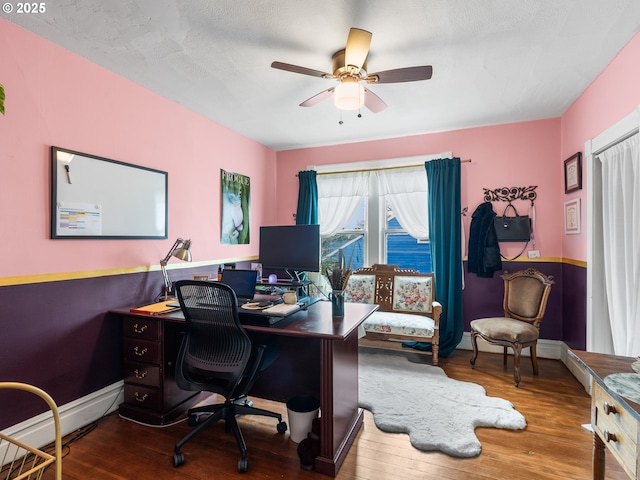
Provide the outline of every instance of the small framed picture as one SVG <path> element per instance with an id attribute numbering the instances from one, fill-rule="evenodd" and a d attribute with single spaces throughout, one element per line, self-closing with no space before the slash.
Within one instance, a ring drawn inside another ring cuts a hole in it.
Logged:
<path id="1" fill-rule="evenodd" d="M 564 228 L 565 234 L 580 234 L 580 218 L 581 214 L 580 209 L 580 198 L 575 198 L 575 199 L 568 201 L 564 203 Z"/>
<path id="2" fill-rule="evenodd" d="M 582 181 L 581 158 L 581 152 L 578 152 L 564 161 L 564 170 L 565 194 L 582 189 Z"/>

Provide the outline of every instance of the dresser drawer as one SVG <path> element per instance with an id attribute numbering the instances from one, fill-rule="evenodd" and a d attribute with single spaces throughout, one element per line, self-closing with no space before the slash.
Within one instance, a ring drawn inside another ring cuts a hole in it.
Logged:
<path id="1" fill-rule="evenodd" d="M 162 400 L 161 390 L 153 388 L 150 388 L 139 385 L 125 384 L 124 389 L 124 402 L 134 406 L 157 410 L 161 410 Z"/>
<path id="2" fill-rule="evenodd" d="M 632 477 L 636 479 L 637 423 L 631 414 L 624 408 L 596 382 L 593 383 L 592 418 L 595 429 L 598 435 L 612 452 L 619 462 Z"/>
<path id="3" fill-rule="evenodd" d="M 153 341 L 160 341 L 161 325 L 160 320 L 152 317 L 144 317 L 138 316 L 136 317 L 124 317 L 123 329 L 125 337 L 138 338 Z"/>
<path id="4" fill-rule="evenodd" d="M 161 361 L 160 343 L 148 341 L 138 339 L 124 338 L 124 355 L 126 360 L 130 360 L 136 362 L 142 362 L 160 365 Z"/>
<path id="5" fill-rule="evenodd" d="M 127 383 L 133 383 L 153 387 L 161 387 L 161 370 L 159 365 L 155 364 L 140 363 L 131 361 L 125 361 L 124 366 L 124 381 Z"/>

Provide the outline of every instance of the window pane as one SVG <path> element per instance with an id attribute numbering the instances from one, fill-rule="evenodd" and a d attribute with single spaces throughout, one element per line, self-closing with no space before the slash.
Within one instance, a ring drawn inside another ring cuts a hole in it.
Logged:
<path id="1" fill-rule="evenodd" d="M 417 240 L 406 233 L 388 233 L 386 236 L 386 263 L 397 265 L 402 268 L 412 268 L 421 273 L 432 273 L 431 251 L 429 243 L 418 243 Z"/>
<path id="2" fill-rule="evenodd" d="M 385 218 L 386 223 L 385 228 L 388 229 L 398 229 L 402 230 L 403 229 L 396 217 L 391 207 L 386 199 L 384 201 L 385 209 L 386 213 Z"/>
<path id="3" fill-rule="evenodd" d="M 327 269 L 332 269 L 334 264 L 338 262 L 340 249 L 342 249 L 346 265 L 351 261 L 351 268 L 355 270 L 364 266 L 364 234 L 360 233 L 338 233 L 338 234 L 328 237 L 322 239 L 322 245 L 321 268 L 324 273 Z"/>
<path id="4" fill-rule="evenodd" d="M 366 222 L 365 221 L 365 199 L 361 198 L 355 211 L 352 216 L 343 228 L 343 230 L 347 230 L 351 231 L 355 230 L 359 230 L 361 231 L 365 229 Z"/>

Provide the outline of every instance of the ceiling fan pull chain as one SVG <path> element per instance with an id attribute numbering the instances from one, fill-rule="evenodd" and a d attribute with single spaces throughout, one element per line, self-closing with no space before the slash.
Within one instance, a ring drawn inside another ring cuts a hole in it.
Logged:
<path id="1" fill-rule="evenodd" d="M 338 110 L 340 111 L 340 119 L 338 123 L 340 124 L 338 125 L 343 125 L 342 114 L 342 110 Z"/>

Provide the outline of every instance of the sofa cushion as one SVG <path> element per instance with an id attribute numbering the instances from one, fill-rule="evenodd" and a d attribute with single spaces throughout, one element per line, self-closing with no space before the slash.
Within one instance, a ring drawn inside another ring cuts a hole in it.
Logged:
<path id="1" fill-rule="evenodd" d="M 501 340 L 516 343 L 524 343 L 533 341 L 538 339 L 539 333 L 538 328 L 526 322 L 506 317 L 495 317 L 491 318 L 485 318 L 471 321 L 470 325 L 473 330 L 486 337 L 496 340 Z"/>
<path id="2" fill-rule="evenodd" d="M 365 332 L 373 332 L 387 334 L 408 335 L 430 337 L 434 336 L 434 329 L 435 325 L 433 319 L 427 316 L 403 313 L 376 311 L 363 323 Z"/>
<path id="3" fill-rule="evenodd" d="M 433 291 L 432 279 L 419 276 L 408 276 L 396 275 L 393 288 L 393 303 L 392 307 L 394 311 L 403 312 L 413 312 L 432 313 Z"/>
<path id="4" fill-rule="evenodd" d="M 349 277 L 345 291 L 345 302 L 373 304 L 374 300 L 375 275 L 364 275 L 354 274 Z"/>

